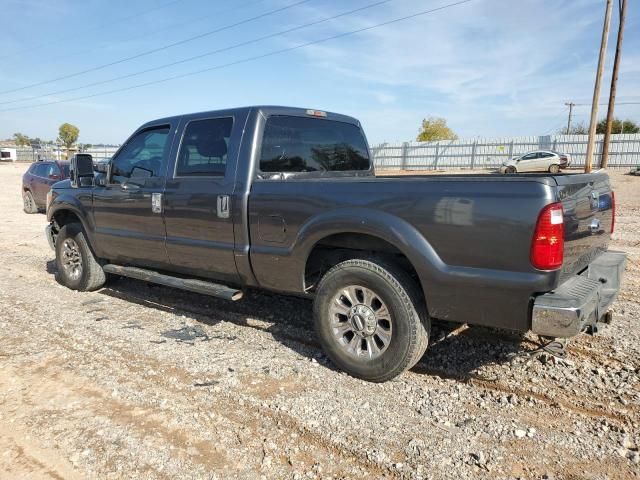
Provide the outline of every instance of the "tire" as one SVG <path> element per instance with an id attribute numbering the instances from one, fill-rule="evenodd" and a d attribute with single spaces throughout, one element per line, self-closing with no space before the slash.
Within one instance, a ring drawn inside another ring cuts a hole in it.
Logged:
<path id="1" fill-rule="evenodd" d="M 31 192 L 27 190 L 23 192 L 23 209 L 25 213 L 30 214 L 34 214 L 40 212 Z"/>
<path id="2" fill-rule="evenodd" d="M 56 259 L 57 275 L 59 282 L 71 289 L 81 291 L 92 291 L 101 288 L 106 280 L 106 276 L 101 266 L 98 262 L 89 245 L 82 227 L 79 223 L 70 223 L 61 228 L 56 238 Z"/>
<path id="3" fill-rule="evenodd" d="M 351 259 L 338 264 L 326 273 L 320 281 L 314 303 L 314 320 L 316 332 L 324 351 L 336 366 L 352 376 L 373 382 L 384 382 L 397 376 L 417 363 L 426 350 L 429 338 L 430 323 L 423 300 L 416 284 L 405 271 L 392 264 L 388 264 L 378 259 Z"/>
<path id="4" fill-rule="evenodd" d="M 508 174 L 513 174 L 517 173 L 517 172 L 516 168 L 512 166 L 509 166 L 505 169 L 505 173 Z"/>
<path id="5" fill-rule="evenodd" d="M 549 172 L 555 174 L 559 173 L 560 169 L 559 165 L 555 164 L 554 164 L 549 167 Z"/>

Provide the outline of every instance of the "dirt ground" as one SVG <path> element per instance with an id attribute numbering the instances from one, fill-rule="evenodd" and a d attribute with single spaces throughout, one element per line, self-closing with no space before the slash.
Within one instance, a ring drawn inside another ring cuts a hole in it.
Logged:
<path id="1" fill-rule="evenodd" d="M 46 220 L 43 214 L 25 215 L 21 209 L 20 182 L 27 165 L 1 164 L 0 169 L 0 413 L 0 479 L 86 479 L 367 478 L 490 478 L 617 479 L 640 478 L 640 328 L 640 178 L 612 172 L 618 204 L 617 228 L 612 247 L 629 253 L 626 277 L 614 314 L 614 323 L 597 336 L 580 335 L 569 343 L 565 360 L 544 353 L 532 354 L 532 338 L 484 328 L 436 323 L 428 352 L 417 366 L 394 381 L 378 385 L 359 381 L 334 369 L 313 338 L 310 302 L 251 291 L 242 302 L 232 303 L 127 279 L 114 280 L 97 293 L 76 293 L 55 283 L 53 257 L 43 234 Z"/>

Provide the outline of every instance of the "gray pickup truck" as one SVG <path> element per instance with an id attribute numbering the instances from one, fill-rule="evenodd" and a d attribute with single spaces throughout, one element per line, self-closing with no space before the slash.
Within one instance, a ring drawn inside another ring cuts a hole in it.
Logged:
<path id="1" fill-rule="evenodd" d="M 47 237 L 55 251 L 59 281 L 70 288 L 85 291 L 101 288 L 109 275 L 122 275 L 237 301 L 248 287 L 312 298 L 316 332 L 328 357 L 340 368 L 357 377 L 378 382 L 389 380 L 415 364 L 427 350 L 431 318 L 537 333 L 548 337 L 570 337 L 610 319 L 608 309 L 618 292 L 626 255 L 607 250 L 615 214 L 615 201 L 607 174 L 474 175 L 375 177 L 367 141 L 357 119 L 322 111 L 266 106 L 199 113 L 160 119 L 141 126 L 122 146 L 107 165 L 94 174 L 90 160 L 76 158 L 71 179 L 55 184 L 47 200 Z"/>

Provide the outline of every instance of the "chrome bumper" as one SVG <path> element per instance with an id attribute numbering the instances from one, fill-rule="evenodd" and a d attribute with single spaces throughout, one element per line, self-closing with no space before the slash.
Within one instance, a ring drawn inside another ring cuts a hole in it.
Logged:
<path id="1" fill-rule="evenodd" d="M 53 234 L 53 228 L 51 224 L 49 224 L 45 229 L 45 235 L 48 241 L 50 248 L 55 251 L 55 240 Z"/>
<path id="2" fill-rule="evenodd" d="M 538 334 L 551 337 L 569 337 L 577 335 L 588 327 L 595 327 L 602 319 L 617 296 L 626 263 L 626 254 L 622 252 L 608 251 L 595 259 L 582 274 L 573 276 L 553 291 L 539 296 L 535 299 L 532 314 L 532 331 Z"/>

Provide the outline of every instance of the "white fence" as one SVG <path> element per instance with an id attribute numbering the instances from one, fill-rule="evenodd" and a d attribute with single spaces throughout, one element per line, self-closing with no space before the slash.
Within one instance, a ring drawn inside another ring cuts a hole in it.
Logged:
<path id="1" fill-rule="evenodd" d="M 425 142 L 409 142 L 393 144 L 384 143 L 370 147 L 377 169 L 429 170 L 457 168 L 495 168 L 500 166 L 504 160 L 536 149 L 548 149 L 570 154 L 572 159 L 572 166 L 584 166 L 587 146 L 587 135 L 550 135 L 544 136 L 462 139 L 451 141 Z M 609 168 L 626 168 L 640 164 L 640 134 L 616 134 L 611 136 L 609 155 Z M 594 159 L 594 167 L 598 166 L 600 162 L 603 135 L 597 135 Z"/>
<path id="2" fill-rule="evenodd" d="M 66 158 L 67 153 L 64 148 L 52 147 L 46 146 L 42 148 L 22 147 L 17 148 L 17 161 L 58 160 L 62 160 Z M 89 149 L 83 150 L 83 153 L 88 153 L 92 155 L 94 160 L 102 160 L 110 158 L 117 151 L 118 147 L 112 147 L 106 146 L 104 147 L 93 147 Z"/>
<path id="3" fill-rule="evenodd" d="M 572 158 L 572 166 L 580 167 L 584 165 L 587 145 L 587 135 L 551 135 L 543 136 L 464 139 L 423 143 L 417 142 L 409 142 L 392 144 L 386 143 L 372 146 L 371 149 L 377 169 L 431 170 L 456 168 L 465 169 L 475 168 L 479 169 L 499 167 L 505 159 L 537 149 L 549 149 L 569 154 Z M 609 168 L 627 168 L 640 165 L 640 134 L 616 134 L 611 136 L 609 159 Z M 17 149 L 17 161 L 31 161 L 64 158 L 64 151 L 54 150 L 38 150 L 29 147 Z M 109 159 L 115 152 L 118 147 L 95 147 L 87 150 L 96 160 Z M 594 167 L 598 166 L 600 162 L 603 135 L 597 135 L 594 159 Z"/>

